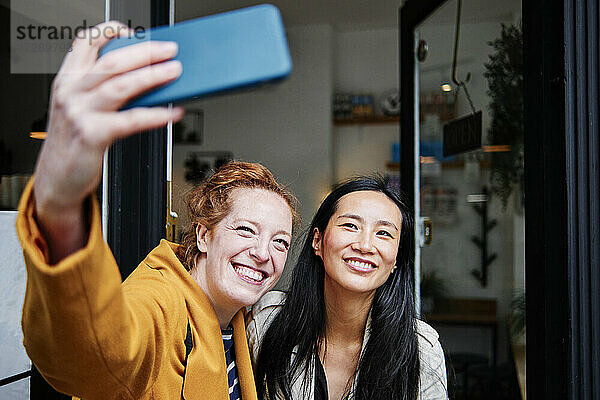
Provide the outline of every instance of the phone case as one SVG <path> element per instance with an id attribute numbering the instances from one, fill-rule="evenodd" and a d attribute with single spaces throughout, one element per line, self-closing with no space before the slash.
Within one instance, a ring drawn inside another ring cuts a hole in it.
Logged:
<path id="1" fill-rule="evenodd" d="M 284 29 L 279 11 L 275 6 L 264 4 L 178 23 L 171 27 L 167 26 L 154 28 L 144 32 L 142 37 L 117 38 L 106 44 L 100 52 L 100 56 L 118 48 L 148 40 L 167 41 L 174 41 L 178 43 L 179 49 L 176 57 L 182 64 L 182 74 L 177 80 L 146 93 L 130 102 L 125 108 L 140 106 L 151 106 L 184 100 L 251 86 L 284 78 L 291 72 L 292 65 Z"/>

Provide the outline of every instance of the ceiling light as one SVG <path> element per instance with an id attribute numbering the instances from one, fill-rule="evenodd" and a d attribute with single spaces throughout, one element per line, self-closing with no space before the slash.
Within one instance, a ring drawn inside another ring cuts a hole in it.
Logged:
<path id="1" fill-rule="evenodd" d="M 441 87 L 442 91 L 446 92 L 450 92 L 452 89 L 450 85 L 451 84 L 444 83 L 446 84 L 442 84 Z"/>
<path id="2" fill-rule="evenodd" d="M 48 132 L 30 132 L 29 137 L 35 139 L 46 139 L 47 133 Z"/>
<path id="3" fill-rule="evenodd" d="M 484 146 L 483 147 L 483 151 L 486 152 L 509 152 L 510 150 L 510 145 L 486 145 Z"/>

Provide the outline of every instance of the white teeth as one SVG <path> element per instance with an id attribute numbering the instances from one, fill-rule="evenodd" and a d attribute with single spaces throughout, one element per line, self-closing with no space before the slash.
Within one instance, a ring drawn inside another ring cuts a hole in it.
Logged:
<path id="1" fill-rule="evenodd" d="M 262 281 L 264 277 L 262 273 L 260 272 L 247 267 L 235 265 L 234 268 L 235 270 L 238 274 L 258 282 Z"/>
<path id="2" fill-rule="evenodd" d="M 351 265 L 362 269 L 372 268 L 376 267 L 374 265 L 370 263 L 360 262 L 356 260 L 348 260 L 347 262 Z"/>

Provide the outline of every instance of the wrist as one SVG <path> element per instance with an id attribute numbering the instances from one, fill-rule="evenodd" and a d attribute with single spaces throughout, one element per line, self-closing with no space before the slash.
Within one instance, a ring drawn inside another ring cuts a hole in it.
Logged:
<path id="1" fill-rule="evenodd" d="M 35 216 L 38 226 L 48 245 L 50 253 L 49 264 L 55 264 L 69 255 L 84 247 L 87 241 L 89 230 L 87 220 L 85 217 L 85 206 L 83 202 L 76 205 L 67 206 L 54 204 L 45 201 L 38 204 L 34 192 L 35 208 Z"/>
<path id="2" fill-rule="evenodd" d="M 43 176 L 36 177 L 33 188 L 33 194 L 35 209 L 38 216 L 53 220 L 59 219 L 62 215 L 67 218 L 73 218 L 83 209 L 83 199 L 70 199 L 63 193 L 59 193 L 58 189 L 56 184 L 50 183 L 45 180 Z"/>
<path id="3" fill-rule="evenodd" d="M 39 207 L 36 201 L 35 208 L 35 216 L 38 223 L 42 227 L 47 229 L 52 228 L 52 230 L 68 230 L 73 228 L 73 226 L 82 225 L 84 221 L 83 214 L 84 210 L 83 203 L 79 205 L 74 205 L 70 207 L 59 207 L 47 204 L 39 205 Z"/>

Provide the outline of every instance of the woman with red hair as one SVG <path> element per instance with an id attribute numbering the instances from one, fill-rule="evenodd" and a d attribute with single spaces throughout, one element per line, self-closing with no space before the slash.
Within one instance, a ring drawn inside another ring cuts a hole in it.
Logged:
<path id="1" fill-rule="evenodd" d="M 167 61 L 178 52 L 175 43 L 145 42 L 113 51 L 98 58 L 99 49 L 111 38 L 103 36 L 87 40 L 83 34 L 74 44 L 54 81 L 50 105 L 48 133 L 37 162 L 34 178 L 26 190 L 20 203 L 17 230 L 23 247 L 28 276 L 23 315 L 24 344 L 30 358 L 48 382 L 61 392 L 87 399 L 257 399 L 242 313 L 245 306 L 252 305 L 278 281 L 285 263 L 296 217 L 294 196 L 278 183 L 266 168 L 258 164 L 235 162 L 225 165 L 192 192 L 188 203 L 192 224 L 182 246 L 162 240 L 122 285 L 118 267 L 107 244 L 102 239 L 99 208 L 93 193 L 100 179 L 103 153 L 115 140 L 180 119 L 183 113 L 181 108 L 136 108 L 118 112 L 128 101 L 145 91 L 176 79 L 182 71 L 177 61 Z M 102 27 L 104 32 L 125 32 L 123 25 L 111 22 Z"/>

